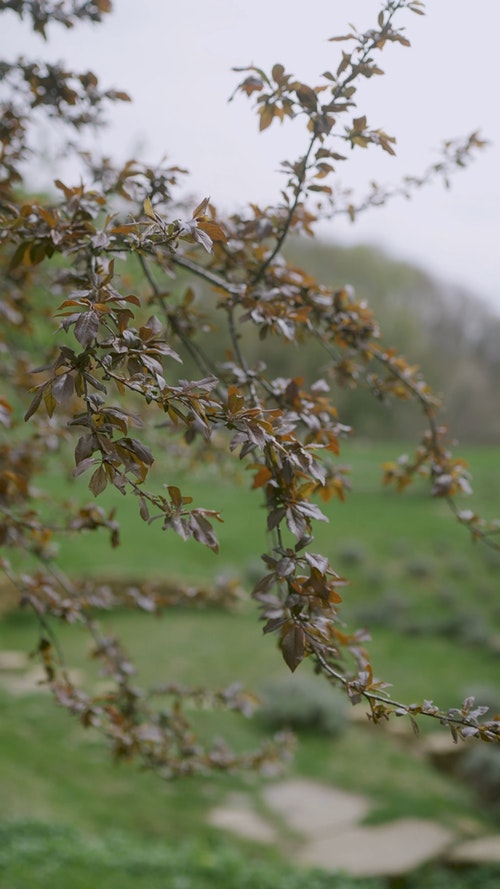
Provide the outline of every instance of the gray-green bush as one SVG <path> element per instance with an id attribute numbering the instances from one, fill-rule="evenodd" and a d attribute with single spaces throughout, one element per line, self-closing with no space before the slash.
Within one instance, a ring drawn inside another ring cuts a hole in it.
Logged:
<path id="1" fill-rule="evenodd" d="M 281 729 L 290 728 L 297 732 L 308 730 L 331 736 L 337 736 L 345 729 L 347 721 L 347 706 L 345 696 L 339 691 L 335 693 L 335 689 L 311 676 L 296 674 L 292 676 L 270 681 L 263 686 L 261 695 L 263 703 L 259 713 L 260 720 L 270 729 Z"/>

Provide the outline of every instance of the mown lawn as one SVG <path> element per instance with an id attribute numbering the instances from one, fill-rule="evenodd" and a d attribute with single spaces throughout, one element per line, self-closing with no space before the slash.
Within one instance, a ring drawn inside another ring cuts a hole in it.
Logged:
<path id="1" fill-rule="evenodd" d="M 353 625 L 372 625 L 374 639 L 370 648 L 377 674 L 393 682 L 392 694 L 407 702 L 430 697 L 443 706 L 455 705 L 469 692 L 481 686 L 500 693 L 500 601 L 498 597 L 499 561 L 470 541 L 443 504 L 428 497 L 423 482 L 402 496 L 380 486 L 380 463 L 399 454 L 397 445 L 351 446 L 345 460 L 353 463 L 353 491 L 345 503 L 327 504 L 330 524 L 318 524 L 317 549 L 328 553 L 334 566 L 352 580 L 344 592 L 346 618 Z M 248 776 L 199 779 L 167 784 L 131 765 L 112 765 L 102 741 L 55 707 L 43 691 L 17 697 L 4 689 L 0 694 L 3 717 L 0 738 L 0 822 L 29 821 L 36 836 L 36 824 L 68 826 L 84 845 L 115 830 L 137 845 L 138 860 L 144 860 L 143 842 L 164 842 L 168 848 L 193 840 L 206 850 L 220 841 L 220 834 L 206 825 L 206 811 L 232 791 L 256 795 L 262 779 Z M 202 506 L 220 509 L 226 521 L 218 527 L 221 549 L 219 557 L 197 545 L 178 541 L 155 525 L 147 527 L 136 514 L 136 503 L 108 493 L 102 501 L 117 506 L 122 528 L 122 546 L 114 552 L 104 535 L 94 533 L 63 543 L 61 561 L 77 573 L 134 581 L 145 574 L 155 579 L 183 577 L 205 582 L 221 572 L 240 575 L 249 589 L 266 543 L 258 492 L 249 492 L 210 472 L 174 480 Z M 435 769 L 418 753 L 417 740 L 391 738 L 386 728 L 353 723 L 335 740 L 308 733 L 300 738 L 291 772 L 368 794 L 374 802 L 374 820 L 408 815 L 437 818 L 454 827 L 467 823 L 494 830 L 496 824 L 467 785 Z M 273 638 L 263 637 L 252 604 L 234 613 L 171 610 L 159 618 L 122 611 L 105 617 L 138 662 L 139 680 L 175 680 L 224 686 L 236 679 L 258 690 L 268 678 L 287 675 Z M 500 483 L 500 463 L 496 449 L 475 449 L 470 456 L 477 492 L 472 505 L 493 517 Z M 258 745 L 266 735 L 260 723 L 210 712 L 203 717 L 203 732 L 224 735 L 239 748 Z M 36 645 L 36 628 L 29 614 L 9 614 L 0 621 L 0 648 L 29 651 Z M 86 657 L 86 642 L 75 627 L 65 627 L 60 636 L 71 666 L 81 668 L 89 685 L 99 680 Z M 4 883 L 12 889 L 39 884 L 29 869 Z M 188 876 L 179 888 L 219 885 L 200 873 Z M 252 845 L 234 842 L 235 853 L 250 861 L 258 854 Z M 79 884 L 66 876 L 52 875 L 51 889 Z M 53 472 L 47 491 L 67 484 L 65 473 Z M 278 851 L 258 851 L 271 869 L 276 866 Z M 79 503 L 91 499 L 80 487 Z M 246 886 L 240 872 L 239 881 L 226 886 Z M 331 882 L 332 889 L 355 885 Z M 268 886 L 262 873 L 255 885 Z M 153 874 L 149 886 L 162 885 Z"/>

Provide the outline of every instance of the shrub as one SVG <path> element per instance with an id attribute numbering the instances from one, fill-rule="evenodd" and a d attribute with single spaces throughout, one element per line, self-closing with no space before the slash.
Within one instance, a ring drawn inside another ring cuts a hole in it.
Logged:
<path id="1" fill-rule="evenodd" d="M 313 677 L 305 675 L 294 675 L 268 682 L 263 688 L 261 694 L 263 704 L 259 714 L 260 720 L 268 727 L 275 729 L 289 728 L 298 731 L 308 730 L 331 736 L 337 736 L 345 729 L 347 720 L 347 705 L 344 695 L 325 683 L 321 683 Z"/>
<path id="2" fill-rule="evenodd" d="M 402 593 L 390 591 L 372 603 L 365 604 L 356 609 L 356 622 L 372 627 L 380 626 L 391 627 L 400 630 L 406 630 L 408 623 L 408 614 L 410 605 L 406 597 Z"/>
<path id="3" fill-rule="evenodd" d="M 435 569 L 433 563 L 429 560 L 423 557 L 416 557 L 409 562 L 406 567 L 407 572 L 410 577 L 420 580 L 426 580 L 432 577 Z"/>
<path id="4" fill-rule="evenodd" d="M 366 553 L 362 544 L 357 541 L 346 541 L 339 547 L 337 555 L 339 562 L 345 565 L 354 566 L 359 566 L 366 562 Z"/>
<path id="5" fill-rule="evenodd" d="M 500 750 L 497 745 L 489 746 L 474 747 L 465 754 L 460 764 L 460 774 L 475 791 L 492 816 L 500 818 Z"/>

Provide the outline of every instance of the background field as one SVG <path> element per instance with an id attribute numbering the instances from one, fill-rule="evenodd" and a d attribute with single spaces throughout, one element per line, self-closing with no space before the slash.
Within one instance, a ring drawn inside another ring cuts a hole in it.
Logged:
<path id="1" fill-rule="evenodd" d="M 408 702 L 432 696 L 441 706 L 455 705 L 477 688 L 493 699 L 500 689 L 500 563 L 494 554 L 472 544 L 442 502 L 430 499 L 423 481 L 401 496 L 380 486 L 380 464 L 402 452 L 397 443 L 347 446 L 342 457 L 353 466 L 353 491 L 346 502 L 327 505 L 331 523 L 318 525 L 318 548 L 329 553 L 332 563 L 352 581 L 345 591 L 344 615 L 351 626 L 367 625 L 373 628 L 372 656 L 377 674 L 394 682 L 391 694 Z M 49 847 L 56 863 L 47 872 L 51 886 L 80 885 L 70 874 L 84 873 L 85 848 L 100 836 L 102 865 L 112 886 L 127 886 L 128 871 L 114 872 L 121 841 L 128 847 L 131 871 L 145 879 L 144 861 L 152 856 L 159 868 L 144 886 L 177 885 L 165 878 L 174 848 L 195 840 L 196 851 L 186 852 L 184 888 L 222 885 L 217 869 L 226 855 L 235 855 L 226 886 L 244 886 L 241 875 L 258 856 L 271 873 L 279 857 L 278 850 L 257 850 L 249 843 L 224 841 L 206 822 L 207 811 L 230 792 L 241 791 L 256 796 L 261 778 L 222 777 L 167 784 L 128 765 L 111 766 L 103 743 L 57 709 L 42 690 L 18 696 L 4 684 L 0 697 L 4 717 L 0 743 L 0 815 L 6 831 L 3 864 L 10 889 L 27 886 Z M 345 730 L 333 740 L 311 732 L 301 735 L 290 772 L 368 794 L 375 801 L 371 821 L 407 815 L 436 818 L 456 829 L 490 830 L 497 825 L 495 806 L 487 805 L 471 784 L 436 770 L 409 732 L 395 735 L 388 729 L 345 720 Z M 226 522 L 218 527 L 222 553 L 217 557 L 194 543 L 179 544 L 155 525 L 148 528 L 136 515 L 136 504 L 111 493 L 99 501 L 117 506 L 122 529 L 122 545 L 117 562 L 104 535 L 90 533 L 82 540 L 67 541 L 61 549 L 62 562 L 75 572 L 132 582 L 145 574 L 154 579 L 209 581 L 221 573 L 240 576 L 248 590 L 259 568 L 254 555 L 265 545 L 258 493 L 236 488 L 214 470 L 174 480 L 202 506 L 220 508 Z M 237 612 L 170 610 L 159 618 L 122 611 L 105 618 L 139 663 L 139 679 L 163 678 L 222 686 L 237 679 L 258 691 L 269 678 L 287 675 L 273 639 L 262 636 L 253 605 L 245 602 Z M 476 448 L 468 451 L 476 492 L 465 504 L 494 516 L 500 473 L 497 448 Z M 221 734 L 242 750 L 260 743 L 267 730 L 257 721 L 206 712 L 199 727 L 205 733 Z M 29 614 L 9 613 L 0 621 L 0 649 L 30 651 L 36 644 L 36 628 Z M 71 666 L 81 669 L 87 683 L 98 681 L 86 659 L 86 646 L 76 628 L 68 627 L 60 636 Z M 68 495 L 89 501 L 83 486 L 69 488 L 65 468 L 60 466 L 48 479 L 47 492 L 68 486 Z M 203 848 L 212 850 L 212 874 L 203 873 Z M 77 851 L 78 867 L 61 853 L 68 844 Z M 19 847 L 32 849 L 20 871 Z M 198 862 L 197 877 L 190 873 L 187 861 Z M 261 872 L 256 885 L 265 887 L 267 876 Z M 435 727 L 422 724 L 424 734 Z"/>

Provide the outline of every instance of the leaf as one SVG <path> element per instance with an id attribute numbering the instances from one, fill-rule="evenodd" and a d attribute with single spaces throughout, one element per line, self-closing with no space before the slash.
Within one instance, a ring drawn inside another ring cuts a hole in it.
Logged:
<path id="1" fill-rule="evenodd" d="M 254 476 L 252 485 L 252 489 L 256 489 L 265 486 L 272 477 L 272 473 L 267 466 L 261 466 Z"/>
<path id="2" fill-rule="evenodd" d="M 29 250 L 30 246 L 31 246 L 29 242 L 22 242 L 16 249 L 11 259 L 9 268 L 12 270 L 16 269 L 19 265 L 23 264 L 25 255 L 29 258 Z"/>
<path id="3" fill-rule="evenodd" d="M 244 407 L 245 403 L 245 399 L 243 395 L 235 385 L 231 385 L 228 390 L 228 412 L 233 415 L 238 414 Z"/>
<path id="4" fill-rule="evenodd" d="M 124 437 L 116 444 L 119 444 L 127 450 L 132 453 L 142 462 L 149 466 L 154 462 L 154 458 L 150 449 L 140 441 L 134 438 Z"/>
<path id="5" fill-rule="evenodd" d="M 280 642 L 280 647 L 285 661 L 291 672 L 294 672 L 304 658 L 305 652 L 305 637 L 304 632 L 301 627 L 294 623 L 289 621 L 282 631 Z"/>
<path id="6" fill-rule="evenodd" d="M 260 119 L 259 125 L 259 129 L 261 132 L 270 126 L 273 120 L 275 113 L 275 109 L 273 105 L 266 103 L 261 108 L 259 111 Z"/>
<path id="7" fill-rule="evenodd" d="M 126 92 L 117 90 L 109 90 L 106 94 L 110 99 L 117 100 L 127 102 L 131 102 L 132 100 L 130 96 Z"/>
<path id="8" fill-rule="evenodd" d="M 49 417 L 52 417 L 56 407 L 56 401 L 52 394 L 50 385 L 44 389 L 43 396 L 47 413 Z"/>
<path id="9" fill-rule="evenodd" d="M 52 394 L 55 400 L 59 404 L 63 404 L 71 398 L 74 392 L 74 378 L 71 373 L 67 372 L 56 377 L 56 378 L 52 384 Z"/>
<path id="10" fill-rule="evenodd" d="M 140 516 L 143 520 L 147 522 L 150 518 L 147 501 L 143 496 L 140 496 L 139 503 L 140 503 L 139 510 Z"/>
<path id="11" fill-rule="evenodd" d="M 77 466 L 92 455 L 94 450 L 93 443 L 93 433 L 89 433 L 81 436 L 78 441 L 75 447 L 74 458 L 75 456 L 75 463 Z"/>
<path id="12" fill-rule="evenodd" d="M 360 132 L 365 131 L 367 124 L 367 119 L 365 115 L 361 117 L 353 119 L 353 130 Z"/>
<path id="13" fill-rule="evenodd" d="M 80 314 L 75 326 L 75 336 L 80 343 L 85 349 L 94 340 L 97 335 L 99 327 L 99 319 L 97 314 L 92 309 L 87 312 Z"/>
<path id="14" fill-rule="evenodd" d="M 318 98 L 316 92 L 310 87 L 302 83 L 296 90 L 296 94 L 302 107 L 309 111 L 316 111 Z"/>
<path id="15" fill-rule="evenodd" d="M 291 533 L 298 539 L 302 538 L 310 529 L 310 523 L 305 519 L 293 508 L 286 508 L 286 520 L 287 526 Z"/>
<path id="16" fill-rule="evenodd" d="M 144 202 L 143 208 L 146 216 L 156 222 L 157 216 L 153 209 L 151 201 L 149 197 L 147 197 Z"/>
<path id="17" fill-rule="evenodd" d="M 331 42 L 335 42 L 346 41 L 352 39 L 356 39 L 356 35 L 352 33 L 348 33 L 350 34 L 340 36 L 336 36 L 328 39 L 330 43 Z"/>
<path id="18" fill-rule="evenodd" d="M 286 620 L 285 618 L 281 617 L 277 617 L 275 618 L 270 618 L 264 626 L 263 629 L 263 634 L 268 634 L 274 632 L 282 627 Z"/>
<path id="19" fill-rule="evenodd" d="M 39 388 L 31 402 L 24 416 L 24 420 L 28 421 L 30 418 L 37 410 L 40 405 L 44 392 L 44 387 Z"/>
<path id="20" fill-rule="evenodd" d="M 264 84 L 263 80 L 258 77 L 251 75 L 244 80 L 240 85 L 239 89 L 244 92 L 249 96 L 256 91 L 262 91 Z M 232 69 L 235 70 L 240 70 L 238 69 Z"/>
<path id="21" fill-rule="evenodd" d="M 283 77 L 285 70 L 283 65 L 279 64 L 275 64 L 272 69 L 272 77 L 279 86 L 283 81 Z"/>
<path id="22" fill-rule="evenodd" d="M 96 458 L 88 457 L 78 462 L 77 466 L 73 469 L 72 473 L 72 477 L 76 478 L 84 473 L 88 469 L 96 464 Z"/>
<path id="23" fill-rule="evenodd" d="M 198 229 L 206 233 L 213 242 L 227 242 L 227 237 L 224 231 L 220 225 L 214 222 L 207 220 L 198 220 Z"/>
<path id="24" fill-rule="evenodd" d="M 219 550 L 219 546 L 217 537 L 209 521 L 202 515 L 193 511 L 190 516 L 189 521 L 193 536 L 196 541 L 206 546 L 217 554 Z"/>
<path id="25" fill-rule="evenodd" d="M 89 488 L 94 495 L 97 496 L 105 490 L 107 483 L 106 473 L 103 466 L 101 464 L 96 470 L 93 474 L 90 480 L 89 484 Z"/>
<path id="26" fill-rule="evenodd" d="M 338 76 L 347 68 L 351 61 L 351 54 L 342 52 L 342 60 L 339 65 L 336 72 L 337 76 Z"/>
<path id="27" fill-rule="evenodd" d="M 169 485 L 167 488 L 170 497 L 175 507 L 178 508 L 182 507 L 183 503 L 183 498 L 180 490 L 177 486 Z"/>
<path id="28" fill-rule="evenodd" d="M 192 214 L 192 219 L 196 220 L 200 217 L 204 217 L 209 206 L 210 198 L 206 197 L 201 201 L 195 209 Z"/>
<path id="29" fill-rule="evenodd" d="M 320 554 L 312 553 L 308 552 L 304 554 L 307 562 L 311 568 L 315 568 L 323 573 L 327 571 L 329 564 L 328 559 L 324 556 Z"/>
<path id="30" fill-rule="evenodd" d="M 213 253 L 213 244 L 212 240 L 206 232 L 204 231 L 197 225 L 196 228 L 194 228 L 192 233 L 195 240 L 203 246 L 205 250 L 209 253 Z"/>
<path id="31" fill-rule="evenodd" d="M 287 510 L 283 507 L 278 507 L 270 512 L 267 519 L 267 529 L 272 530 L 280 523 L 285 516 Z"/>
<path id="32" fill-rule="evenodd" d="M 319 508 L 319 507 L 314 504 L 304 501 L 302 501 L 296 505 L 295 510 L 304 515 L 312 518 L 319 521 L 328 522 L 328 517 L 323 514 Z"/>
<path id="33" fill-rule="evenodd" d="M 155 358 L 150 355 L 144 354 L 140 355 L 140 360 L 143 366 L 147 368 L 153 375 L 163 374 L 163 367 L 161 363 Z M 179 361 L 181 361 L 180 357 L 178 356 Z"/>

